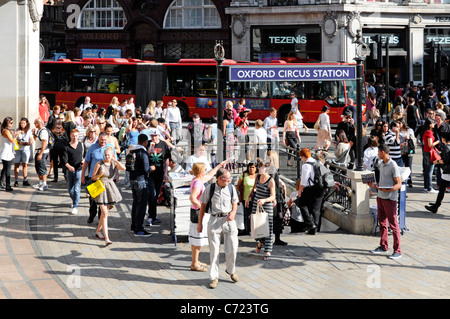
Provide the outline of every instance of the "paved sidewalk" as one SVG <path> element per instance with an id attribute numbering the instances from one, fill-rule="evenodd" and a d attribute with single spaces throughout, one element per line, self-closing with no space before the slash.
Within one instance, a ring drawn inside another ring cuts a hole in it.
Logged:
<path id="1" fill-rule="evenodd" d="M 374 255 L 368 252 L 378 246 L 379 237 L 356 235 L 339 230 L 325 230 L 315 236 L 289 232 L 288 226 L 281 238 L 289 243 L 289 246 L 274 246 L 272 261 L 263 262 L 263 253 L 255 254 L 255 243 L 250 237 L 240 237 L 237 270 L 241 281 L 233 284 L 224 271 L 224 258 L 222 254 L 221 276 L 218 287 L 214 290 L 208 289 L 208 274 L 189 271 L 191 257 L 189 243 L 179 242 L 175 245 L 169 233 L 169 210 L 162 206 L 158 208 L 163 221 L 161 225 L 151 227 L 152 238 L 136 238 L 130 231 L 131 190 L 123 188 L 124 200 L 111 211 L 109 222 L 112 245 L 104 248 L 104 242 L 95 238 L 96 219 L 92 225 L 86 223 L 88 215 L 88 200 L 83 192 L 78 216 L 70 216 L 70 201 L 64 180 L 50 184 L 48 192 L 39 192 L 30 187 L 16 187 L 13 193 L 0 192 L 0 245 L 0 299 L 113 299 L 117 298 L 180 299 L 268 299 L 367 298 L 376 299 L 409 298 L 450 298 L 450 249 L 448 243 L 450 239 L 449 196 L 445 198 L 438 214 L 430 214 L 423 206 L 435 200 L 436 194 L 424 194 L 418 167 L 421 158 L 416 158 L 414 189 L 408 188 L 406 223 L 408 229 L 402 237 L 403 258 L 393 261 L 382 255 Z M 209 263 L 208 247 L 203 247 L 199 259 Z"/>

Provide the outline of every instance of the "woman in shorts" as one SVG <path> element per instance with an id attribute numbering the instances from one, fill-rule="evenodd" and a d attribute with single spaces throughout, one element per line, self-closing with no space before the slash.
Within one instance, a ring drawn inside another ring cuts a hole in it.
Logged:
<path id="1" fill-rule="evenodd" d="M 19 174 L 20 164 L 22 164 L 23 181 L 23 186 L 31 186 L 27 178 L 28 172 L 27 170 L 31 152 L 30 147 L 34 142 L 32 131 L 30 128 L 30 123 L 28 119 L 24 117 L 20 120 L 19 125 L 16 131 L 18 132 L 17 141 L 20 149 L 15 151 L 14 169 L 15 181 L 14 186 L 18 188 L 18 180 Z"/>

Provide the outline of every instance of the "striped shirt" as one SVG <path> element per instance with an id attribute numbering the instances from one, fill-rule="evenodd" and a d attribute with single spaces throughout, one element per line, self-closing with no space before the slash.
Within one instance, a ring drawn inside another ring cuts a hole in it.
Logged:
<path id="1" fill-rule="evenodd" d="M 401 151 L 400 142 L 397 142 L 395 132 L 394 132 L 390 130 L 385 134 L 384 139 L 386 144 L 388 145 L 390 150 L 389 155 L 392 159 L 400 159 L 401 157 Z"/>

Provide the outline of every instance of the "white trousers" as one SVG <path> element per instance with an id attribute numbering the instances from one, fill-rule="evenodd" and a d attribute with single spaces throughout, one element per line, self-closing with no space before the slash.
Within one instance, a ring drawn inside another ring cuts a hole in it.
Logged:
<path id="1" fill-rule="evenodd" d="M 208 225 L 208 236 L 210 252 L 210 280 L 217 279 L 219 278 L 219 264 L 220 242 L 221 235 L 223 235 L 224 241 L 224 249 L 226 260 L 226 270 L 229 275 L 235 273 L 235 265 L 238 247 L 238 231 L 235 220 L 231 221 L 227 221 L 227 217 L 217 217 L 211 216 Z"/>

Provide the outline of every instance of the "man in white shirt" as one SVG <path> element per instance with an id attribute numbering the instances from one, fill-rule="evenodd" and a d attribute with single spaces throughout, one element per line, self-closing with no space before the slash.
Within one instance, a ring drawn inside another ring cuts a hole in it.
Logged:
<path id="1" fill-rule="evenodd" d="M 41 191 L 45 191 L 48 189 L 47 180 L 47 163 L 49 152 L 48 146 L 49 137 L 48 130 L 44 127 L 44 123 L 41 118 L 37 118 L 34 122 L 36 129 L 34 137 L 35 143 L 36 154 L 35 155 L 35 168 L 39 179 L 39 183 L 33 187 Z"/>
<path id="2" fill-rule="evenodd" d="M 299 111 L 298 102 L 298 98 L 297 100 L 296 96 L 294 92 L 292 92 L 290 93 L 291 101 L 291 112 L 292 110 L 295 114 Z"/>
<path id="3" fill-rule="evenodd" d="M 300 209 L 307 225 L 307 233 L 311 235 L 315 235 L 317 230 L 317 226 L 320 220 L 320 211 L 324 194 L 324 190 L 314 185 L 314 179 L 315 175 L 314 168 L 316 161 L 311 155 L 311 151 L 307 148 L 302 148 L 299 153 L 301 159 L 304 165 L 302 165 L 301 180 L 300 186 L 298 192 L 298 196 L 296 200 L 296 204 Z"/>
<path id="4" fill-rule="evenodd" d="M 181 138 L 181 130 L 182 124 L 181 113 L 178 107 L 177 106 L 177 102 L 178 101 L 174 100 L 173 101 L 168 103 L 168 108 L 167 106 L 166 111 L 165 120 L 168 125 L 170 129 L 172 138 L 174 143 L 177 144 Z"/>
<path id="5" fill-rule="evenodd" d="M 83 112 L 86 108 L 90 107 L 91 109 L 93 106 L 91 102 L 91 100 L 89 96 L 86 96 L 85 99 L 84 103 L 81 104 L 79 108 L 80 108 L 81 112 Z"/>
<path id="6" fill-rule="evenodd" d="M 136 110 L 134 102 L 134 99 L 131 95 L 128 100 L 127 106 L 127 110 L 131 110 L 132 112 L 132 116 L 135 117 L 136 115 Z"/>
<path id="7" fill-rule="evenodd" d="M 202 145 L 197 146 L 195 154 L 191 155 L 186 162 L 186 171 L 189 172 L 191 171 L 194 163 L 196 163 L 200 162 L 205 164 L 206 166 L 206 171 L 209 172 L 212 168 L 208 160 L 208 158 L 206 152 L 206 145 L 204 144 L 200 144 Z"/>
<path id="8" fill-rule="evenodd" d="M 265 128 L 267 133 L 267 138 L 268 150 L 272 150 L 272 144 L 274 144 L 274 149 L 278 143 L 279 138 L 278 129 L 277 111 L 275 108 L 271 107 L 269 111 L 270 115 L 264 119 L 263 126 L 264 130 Z"/>

